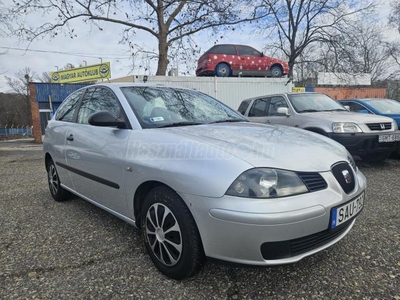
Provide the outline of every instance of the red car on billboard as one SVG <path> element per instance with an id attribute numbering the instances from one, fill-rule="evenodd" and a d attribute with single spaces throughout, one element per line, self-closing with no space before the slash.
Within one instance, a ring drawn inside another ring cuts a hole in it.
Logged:
<path id="1" fill-rule="evenodd" d="M 196 71 L 196 76 L 216 76 L 220 77 L 239 76 L 256 76 L 263 77 L 267 76 L 276 77 L 281 77 L 289 73 L 289 69 L 288 64 L 282 60 L 270 57 L 265 55 L 261 52 L 249 46 L 244 45 L 224 44 L 220 44 L 212 47 L 200 57 Z"/>

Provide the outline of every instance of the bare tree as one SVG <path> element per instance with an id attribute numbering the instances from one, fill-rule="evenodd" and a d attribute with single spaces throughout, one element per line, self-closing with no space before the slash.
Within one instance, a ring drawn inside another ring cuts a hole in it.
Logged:
<path id="1" fill-rule="evenodd" d="M 14 2 L 8 14 L 9 18 L 8 22 L 12 23 L 17 20 L 15 32 L 18 36 L 31 40 L 46 35 L 55 36 L 61 31 L 66 31 L 72 39 L 76 34 L 74 28 L 70 27 L 73 20 L 80 19 L 95 26 L 102 31 L 102 24 L 107 23 L 119 24 L 123 30 L 123 36 L 122 41 L 133 41 L 136 31 L 143 31 L 156 39 L 158 43 L 157 55 L 158 61 L 157 75 L 165 75 L 169 61 L 168 56 L 170 48 L 180 41 L 184 40 L 200 31 L 208 29 L 220 30 L 227 29 L 231 26 L 256 19 L 265 16 L 268 12 L 262 7 L 256 7 L 252 5 L 244 5 L 244 1 L 222 0 L 217 1 L 201 0 L 146 0 L 142 1 L 136 0 L 72 0 L 68 1 L 62 0 L 23 0 Z M 38 13 L 44 15 L 46 21 L 38 27 L 26 22 L 26 16 Z"/>
<path id="2" fill-rule="evenodd" d="M 328 41 L 319 44 L 318 51 L 315 52 L 318 57 L 315 61 L 322 67 L 321 70 L 327 72 L 334 72 L 350 74 L 369 73 L 373 82 L 386 79 L 391 78 L 398 74 L 399 68 L 395 67 L 395 62 L 392 55 L 394 50 L 393 46 L 385 40 L 382 27 L 372 22 L 359 19 L 349 22 L 340 28 L 340 33 Z"/>
<path id="3" fill-rule="evenodd" d="M 26 114 L 28 114 L 30 124 L 32 124 L 31 113 L 30 101 L 29 96 L 29 82 L 36 80 L 37 76 L 36 72 L 35 72 L 28 67 L 26 67 L 14 74 L 14 77 L 5 76 L 6 80 L 6 84 L 13 90 L 13 92 L 21 96 L 24 100 L 25 105 L 26 109 Z"/>
<path id="4" fill-rule="evenodd" d="M 277 41 L 269 46 L 278 48 L 287 56 L 290 69 L 291 70 L 289 76 L 292 77 L 295 63 L 301 54 L 306 48 L 315 43 L 331 40 L 332 36 L 337 34 L 340 30 L 341 25 L 359 14 L 373 9 L 374 6 L 369 1 L 355 0 L 260 0 L 262 5 L 271 13 L 260 24 L 262 29 L 273 29 L 277 34 Z"/>
<path id="5" fill-rule="evenodd" d="M 400 0 L 394 0 L 392 1 L 391 2 L 391 12 L 389 16 L 389 24 L 397 28 L 397 29 L 400 33 Z"/>

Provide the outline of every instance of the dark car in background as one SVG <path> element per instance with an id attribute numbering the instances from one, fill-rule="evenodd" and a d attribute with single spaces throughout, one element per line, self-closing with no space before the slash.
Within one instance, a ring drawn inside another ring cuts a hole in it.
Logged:
<path id="1" fill-rule="evenodd" d="M 220 44 L 214 46 L 207 51 L 200 57 L 196 71 L 196 76 L 215 76 L 220 77 L 241 76 L 266 77 L 264 76 L 281 77 L 289 73 L 289 68 L 287 63 L 282 60 L 264 55 L 263 53 L 249 46 L 244 45 L 224 44 Z"/>

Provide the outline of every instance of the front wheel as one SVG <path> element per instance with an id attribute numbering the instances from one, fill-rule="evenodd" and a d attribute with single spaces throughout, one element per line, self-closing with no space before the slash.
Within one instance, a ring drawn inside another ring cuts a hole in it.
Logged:
<path id="1" fill-rule="evenodd" d="M 141 229 L 146 249 L 156 267 L 165 275 L 171 278 L 180 280 L 191 276 L 198 272 L 204 262 L 205 258 L 200 236 L 196 225 L 192 215 L 183 200 L 172 190 L 162 185 L 151 190 L 145 198 L 141 213 Z"/>

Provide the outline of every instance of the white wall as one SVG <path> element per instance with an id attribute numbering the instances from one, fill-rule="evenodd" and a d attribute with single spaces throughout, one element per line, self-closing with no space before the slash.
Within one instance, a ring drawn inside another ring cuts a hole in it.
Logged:
<path id="1" fill-rule="evenodd" d="M 228 77 L 230 78 L 212 77 L 166 76 L 148 76 L 147 83 L 156 83 L 179 87 L 182 87 L 195 89 L 205 93 L 219 100 L 236 110 L 239 106 L 242 100 L 258 96 L 280 93 L 292 92 L 292 83 L 285 84 L 288 82 L 288 78 L 243 78 Z M 132 81 L 135 82 L 143 82 L 143 75 L 134 75 Z M 115 78 L 114 82 L 118 82 Z"/>

